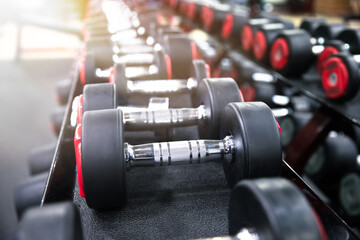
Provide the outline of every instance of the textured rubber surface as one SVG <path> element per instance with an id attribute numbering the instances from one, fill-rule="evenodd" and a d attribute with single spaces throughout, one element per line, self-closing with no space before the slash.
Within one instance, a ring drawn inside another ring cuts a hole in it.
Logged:
<path id="1" fill-rule="evenodd" d="M 128 204 L 121 210 L 106 212 L 96 212 L 87 207 L 84 199 L 79 196 L 77 188 L 74 193 L 74 203 L 79 206 L 81 219 L 83 226 L 85 239 L 183 239 L 192 239 L 228 235 L 227 217 L 230 195 L 220 161 L 204 164 L 162 167 L 134 168 L 127 172 Z"/>

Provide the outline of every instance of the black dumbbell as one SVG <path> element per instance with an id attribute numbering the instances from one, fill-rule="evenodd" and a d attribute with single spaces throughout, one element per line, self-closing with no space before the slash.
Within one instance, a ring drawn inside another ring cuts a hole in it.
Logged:
<path id="1" fill-rule="evenodd" d="M 30 172 L 30 175 L 34 175 L 45 172 L 50 170 L 51 163 L 55 153 L 56 147 L 56 142 L 49 144 L 36 148 L 31 151 L 29 156 L 28 159 L 28 164 Z"/>
<path id="2" fill-rule="evenodd" d="M 353 173 L 349 173 L 343 177 L 340 183 L 339 191 L 339 195 L 340 205 L 344 210 L 350 223 L 357 224 L 360 220 L 360 177 L 357 168 L 357 172 L 355 169 Z"/>
<path id="3" fill-rule="evenodd" d="M 141 130 L 148 129 L 180 127 L 192 125 L 199 125 L 199 133 L 201 138 L 208 138 L 215 139 L 219 138 L 219 129 L 221 113 L 227 104 L 233 102 L 242 102 L 242 97 L 239 89 L 235 81 L 229 78 L 205 78 L 199 82 L 194 95 L 194 104 L 197 108 L 179 108 L 157 109 L 149 109 L 139 108 L 139 110 L 121 108 L 123 117 L 123 124 L 126 130 Z M 116 94 L 116 89 L 120 86 L 111 84 L 95 84 L 84 87 L 82 112 L 105 109 L 114 109 L 118 106 L 116 99 L 119 94 Z M 77 122 L 81 122 L 81 117 L 82 113 L 77 113 L 80 118 Z"/>
<path id="4" fill-rule="evenodd" d="M 41 201 L 46 184 L 48 177 L 48 172 L 46 172 L 31 177 L 31 178 L 27 179 L 16 186 L 14 194 L 14 203 L 17 215 L 19 219 L 20 219 L 25 210 L 31 207 L 36 206 L 40 206 Z"/>
<path id="5" fill-rule="evenodd" d="M 124 206 L 127 200 L 125 172 L 127 168 L 141 166 L 161 166 L 204 162 L 218 160 L 223 160 L 225 174 L 230 186 L 234 185 L 239 179 L 272 176 L 279 175 L 281 168 L 281 151 L 279 131 L 276 121 L 270 109 L 265 104 L 258 102 L 251 103 L 232 103 L 227 105 L 224 110 L 220 127 L 220 134 L 221 140 L 194 140 L 174 142 L 151 143 L 140 145 L 130 145 L 124 142 L 123 135 L 123 119 L 121 109 L 90 111 L 84 114 L 82 125 L 81 150 L 81 165 L 82 173 L 77 176 L 82 176 L 83 187 L 87 203 L 90 208 L 101 209 L 110 209 Z"/>
<path id="6" fill-rule="evenodd" d="M 319 218 L 305 197 L 297 187 L 288 180 L 279 178 L 248 180 L 243 180 L 236 184 L 232 191 L 230 200 L 229 211 L 229 233 L 237 239 L 266 240 L 311 239 L 323 240 L 327 238 L 324 228 Z"/>
<path id="7" fill-rule="evenodd" d="M 303 29 L 294 29 L 282 31 L 276 38 L 271 46 L 270 55 L 270 64 L 273 69 L 286 76 L 292 76 L 304 73 L 314 61 L 316 56 L 318 56 L 324 49 L 324 43 L 329 40 L 336 39 L 343 30 L 345 30 L 346 26 L 342 24 L 328 24 L 322 23 L 317 28 L 312 35 Z"/>
<path id="8" fill-rule="evenodd" d="M 357 166 L 357 160 L 358 152 L 356 144 L 352 140 L 351 138 L 345 135 L 339 135 L 337 134 L 328 136 L 323 145 L 321 145 L 311 157 L 308 162 L 305 168 L 305 174 L 316 184 L 321 187 L 322 186 L 337 184 L 343 176 L 349 172 L 354 170 Z"/>
<path id="9" fill-rule="evenodd" d="M 284 20 L 277 18 L 275 16 L 272 18 L 259 18 L 249 19 L 247 23 L 245 23 L 241 30 L 241 46 L 243 51 L 249 54 L 252 50 L 257 48 L 259 43 L 255 41 L 256 37 L 256 33 L 260 28 L 270 24 L 270 27 L 264 29 L 282 29 L 280 30 L 288 29 L 292 29 L 294 28 L 294 24 L 292 22 Z"/>
<path id="10" fill-rule="evenodd" d="M 72 83 L 69 79 L 65 79 L 56 83 L 55 91 L 55 95 L 57 103 L 60 105 L 66 105 L 68 101 L 69 96 Z"/>
<path id="11" fill-rule="evenodd" d="M 250 10 L 249 9 L 242 6 L 236 5 L 232 7 L 231 12 L 227 14 L 223 22 L 221 29 L 222 30 L 221 35 L 222 39 L 227 40 L 229 40 L 238 43 L 240 37 L 240 33 L 239 29 L 241 29 L 243 25 L 247 22 L 250 16 L 249 15 Z"/>
<path id="12" fill-rule="evenodd" d="M 205 3 L 202 7 L 201 17 L 202 19 L 202 25 L 205 30 L 206 31 L 211 34 L 216 34 L 222 31 L 222 27 L 223 23 L 226 18 L 227 14 L 231 12 L 233 7 L 229 4 L 225 4 L 220 2 L 212 1 L 205 1 Z"/>
<path id="13" fill-rule="evenodd" d="M 65 240 L 82 240 L 83 238 L 80 217 L 78 210 L 71 202 L 67 202 L 45 205 L 42 207 L 35 207 L 28 210 L 24 215 L 18 226 L 12 239 L 17 240 L 46 240 L 50 239 Z"/>
<path id="14" fill-rule="evenodd" d="M 359 78 L 360 78 L 359 67 L 360 59 L 358 59 L 359 55 L 352 55 L 348 53 L 339 53 L 329 57 L 323 65 L 323 70 L 321 75 L 322 81 L 322 86 L 327 97 L 331 99 L 343 101 L 352 99 L 356 96 L 360 87 L 360 83 Z"/>
<path id="15" fill-rule="evenodd" d="M 131 80 L 142 79 L 171 79 L 172 72 L 172 68 L 170 58 L 165 54 L 163 50 L 159 50 L 151 54 L 135 54 L 125 55 L 116 60 L 115 59 L 115 64 L 123 64 L 127 66 L 127 70 L 124 73 L 127 78 Z M 115 75 L 116 68 L 112 67 L 102 70 L 96 67 L 96 63 L 95 56 L 92 52 L 87 52 L 85 56 L 84 66 L 80 66 L 80 79 L 83 85 L 95 83 L 100 83 L 109 82 L 113 81 L 114 73 Z"/>

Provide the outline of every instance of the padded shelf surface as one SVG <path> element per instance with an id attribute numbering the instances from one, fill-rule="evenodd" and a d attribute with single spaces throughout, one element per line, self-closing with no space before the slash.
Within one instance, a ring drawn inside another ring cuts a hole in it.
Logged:
<path id="1" fill-rule="evenodd" d="M 105 212 L 97 212 L 87 207 L 85 200 L 79 196 L 77 185 L 74 194 L 74 202 L 79 207 L 85 239 L 189 239 L 220 236 L 227 235 L 228 231 L 227 215 L 230 196 L 230 190 L 227 186 L 221 162 L 211 162 L 211 163 L 164 167 L 136 168 L 127 172 L 128 197 L 128 204 L 121 210 Z"/>

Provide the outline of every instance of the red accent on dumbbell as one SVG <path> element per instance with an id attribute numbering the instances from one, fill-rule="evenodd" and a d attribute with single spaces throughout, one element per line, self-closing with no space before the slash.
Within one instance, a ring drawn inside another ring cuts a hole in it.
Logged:
<path id="1" fill-rule="evenodd" d="M 182 1 L 180 4 L 180 13 L 182 14 L 186 14 L 188 5 L 186 1 Z"/>
<path id="2" fill-rule="evenodd" d="M 208 6 L 204 5 L 206 6 L 203 6 L 202 13 L 202 18 L 203 24 L 205 28 L 205 29 L 209 30 L 211 27 L 213 23 L 214 17 L 214 13 L 212 9 Z"/>
<path id="3" fill-rule="evenodd" d="M 165 59 L 167 74 L 168 79 L 172 79 L 172 68 L 171 61 L 170 57 L 166 54 L 165 55 Z"/>
<path id="4" fill-rule="evenodd" d="M 316 222 L 316 224 L 320 233 L 321 240 L 328 240 L 328 238 L 324 227 L 317 213 L 312 209 L 312 212 Z"/>
<path id="5" fill-rule="evenodd" d="M 191 42 L 191 46 L 192 58 L 194 60 L 199 59 L 197 48 L 196 44 L 193 42 Z"/>
<path id="6" fill-rule="evenodd" d="M 243 50 L 248 51 L 250 51 L 252 46 L 253 40 L 253 36 L 251 27 L 246 25 L 246 26 L 243 27 L 241 35 L 241 42 Z"/>
<path id="7" fill-rule="evenodd" d="M 272 67 L 276 70 L 280 70 L 284 68 L 288 62 L 289 56 L 289 47 L 285 39 L 281 38 L 278 38 L 273 44 L 270 54 L 270 62 Z"/>
<path id="8" fill-rule="evenodd" d="M 85 44 L 80 51 L 79 62 L 79 70 L 80 80 L 83 86 L 85 85 L 85 55 L 86 51 Z"/>
<path id="9" fill-rule="evenodd" d="M 259 31 L 257 31 L 255 35 L 253 47 L 253 51 L 254 57 L 258 60 L 262 60 L 264 57 L 267 49 L 267 45 L 265 36 L 263 32 Z"/>
<path id="10" fill-rule="evenodd" d="M 206 72 L 207 77 L 210 78 L 211 78 L 211 67 L 207 64 L 205 64 Z"/>
<path id="11" fill-rule="evenodd" d="M 281 133 L 281 127 L 277 120 L 276 121 L 278 127 L 279 133 L 280 135 Z"/>
<path id="12" fill-rule="evenodd" d="M 223 39 L 227 39 L 229 38 L 233 28 L 234 22 L 234 16 L 230 13 L 228 13 L 225 18 L 222 28 L 222 37 Z"/>
<path id="13" fill-rule="evenodd" d="M 187 17 L 191 20 L 193 20 L 195 18 L 196 4 L 194 2 L 190 2 L 189 4 L 188 2 Z"/>
<path id="14" fill-rule="evenodd" d="M 324 69 L 324 65 L 325 63 L 331 56 L 336 54 L 339 53 L 339 50 L 336 48 L 332 46 L 328 46 L 326 47 L 325 47 L 323 51 L 322 51 L 318 57 L 317 62 L 317 70 L 319 74 L 323 74 L 322 73 Z"/>
<path id="15" fill-rule="evenodd" d="M 74 144 L 76 160 L 77 173 L 78 177 L 79 192 L 80 196 L 84 198 L 85 196 L 83 185 L 82 169 L 81 160 L 81 124 L 78 124 L 76 127 L 75 131 L 74 140 Z"/>
<path id="16" fill-rule="evenodd" d="M 81 124 L 82 123 L 83 109 L 83 95 L 81 94 L 77 100 L 78 101 L 77 104 L 77 124 Z"/>
<path id="17" fill-rule="evenodd" d="M 324 65 L 324 69 L 322 75 L 322 82 L 323 88 L 327 97 L 330 98 L 334 99 L 339 98 L 345 95 L 348 86 L 349 76 L 346 65 L 343 63 L 341 59 L 334 57 L 326 61 Z"/>
<path id="18" fill-rule="evenodd" d="M 115 83 L 115 77 L 114 73 L 115 75 L 115 70 L 114 66 L 111 66 L 109 69 L 110 73 L 109 78 L 109 83 Z"/>
<path id="19" fill-rule="evenodd" d="M 251 86 L 241 86 L 240 88 L 243 94 L 244 100 L 246 102 L 251 102 L 255 100 L 255 89 Z"/>

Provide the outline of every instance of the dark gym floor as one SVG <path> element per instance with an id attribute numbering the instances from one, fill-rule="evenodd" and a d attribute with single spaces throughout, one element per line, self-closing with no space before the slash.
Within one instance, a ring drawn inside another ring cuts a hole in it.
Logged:
<path id="1" fill-rule="evenodd" d="M 54 96 L 54 91 L 55 83 L 67 77 L 74 58 L 65 58 L 53 59 L 29 60 L 22 60 L 16 61 L 11 59 L 0 61 L 1 86 L 0 87 L 0 194 L 1 198 L 0 203 L 0 239 L 3 239 L 16 228 L 17 221 L 13 201 L 13 195 L 14 187 L 20 182 L 29 177 L 27 162 L 27 157 L 30 151 L 35 147 L 47 144 L 56 140 L 49 127 L 49 117 L 51 112 L 57 105 Z"/>

